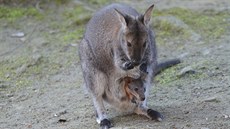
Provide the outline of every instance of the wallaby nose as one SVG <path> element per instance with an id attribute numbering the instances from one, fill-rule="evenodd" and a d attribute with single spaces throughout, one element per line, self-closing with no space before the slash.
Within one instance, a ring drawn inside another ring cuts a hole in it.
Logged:
<path id="1" fill-rule="evenodd" d="M 132 63 L 134 66 L 138 66 L 140 64 L 139 61 L 135 60 L 133 60 Z"/>

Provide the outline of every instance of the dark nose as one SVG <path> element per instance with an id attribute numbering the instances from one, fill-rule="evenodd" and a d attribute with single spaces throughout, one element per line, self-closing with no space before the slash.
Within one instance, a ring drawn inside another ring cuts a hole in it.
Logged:
<path id="1" fill-rule="evenodd" d="M 145 97 L 144 97 L 140 99 L 142 100 L 140 101 L 144 101 L 145 99 Z"/>

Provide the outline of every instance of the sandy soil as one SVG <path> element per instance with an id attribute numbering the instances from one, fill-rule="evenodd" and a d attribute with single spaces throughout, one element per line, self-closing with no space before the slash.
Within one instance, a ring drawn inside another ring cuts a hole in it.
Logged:
<path id="1" fill-rule="evenodd" d="M 25 63 L 16 65 L 12 68 L 15 73 L 4 73 L 0 79 L 0 129 L 25 129 L 29 128 L 36 129 L 85 129 L 98 128 L 91 99 L 85 92 L 82 86 L 82 76 L 77 52 L 79 40 L 70 42 L 63 45 L 59 45 L 58 37 L 64 33 L 51 27 L 51 23 L 48 19 L 44 22 L 27 19 L 17 21 L 16 25 L 2 22 L 0 32 L 0 67 L 2 68 L 8 63 L 10 64 L 17 61 L 20 56 L 24 56 L 29 59 Z M 210 40 L 201 40 L 195 41 L 191 40 L 185 43 L 178 44 L 174 41 L 163 44 L 158 44 L 159 61 L 161 60 L 179 57 L 184 61 L 174 69 L 173 76 L 178 76 L 184 68 L 192 67 L 189 72 L 177 78 L 166 83 L 162 83 L 158 80 L 166 78 L 164 74 L 158 75 L 157 80 L 151 90 L 148 102 L 149 106 L 163 113 L 165 119 L 161 122 L 152 121 L 144 117 L 133 114 L 122 114 L 108 107 L 108 114 L 114 126 L 113 128 L 138 129 L 224 129 L 230 128 L 230 35 L 230 29 L 228 26 L 226 33 L 221 38 Z M 204 0 L 200 1 L 178 0 L 167 0 L 163 1 L 155 1 L 156 8 L 161 9 L 176 7 L 180 7 L 198 10 L 213 9 L 219 11 L 227 10 L 229 12 L 230 2 L 227 0 Z M 138 2 L 124 1 L 141 10 L 147 7 L 152 1 Z M 22 38 L 13 37 L 11 35 L 20 31 L 23 31 L 26 35 Z M 43 69 L 39 72 L 26 72 L 36 68 Z M 60 8 L 68 8 L 68 6 L 63 6 Z M 55 66 L 55 69 L 51 68 L 50 66 Z M 51 56 L 54 61 L 50 61 Z M 230 22 L 230 16 L 227 20 Z"/>

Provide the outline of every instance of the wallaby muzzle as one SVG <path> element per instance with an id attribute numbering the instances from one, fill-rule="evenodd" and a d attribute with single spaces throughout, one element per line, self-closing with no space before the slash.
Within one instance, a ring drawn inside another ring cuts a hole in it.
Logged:
<path id="1" fill-rule="evenodd" d="M 140 61 L 134 60 L 131 61 L 133 66 L 137 66 L 140 65 Z"/>

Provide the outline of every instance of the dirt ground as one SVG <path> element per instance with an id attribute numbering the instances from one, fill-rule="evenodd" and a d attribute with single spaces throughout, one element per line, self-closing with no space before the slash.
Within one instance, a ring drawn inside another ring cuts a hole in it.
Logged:
<path id="1" fill-rule="evenodd" d="M 91 99 L 82 86 L 82 75 L 79 63 L 78 52 L 78 44 L 83 34 L 84 27 L 92 13 L 107 2 L 97 3 L 95 7 L 95 1 L 90 3 L 83 1 L 74 0 L 60 5 L 52 4 L 32 4 L 32 9 L 22 11 L 22 17 L 17 11 L 11 15 L 0 13 L 0 104 L 0 129 L 91 129 L 98 128 Z M 143 116 L 139 116 L 134 114 L 123 114 L 108 107 L 108 114 L 114 126 L 113 129 L 226 129 L 230 129 L 230 35 L 230 0 L 166 0 L 162 1 L 158 0 L 153 2 L 149 0 L 145 1 L 129 1 L 124 1 L 140 11 L 145 10 L 151 3 L 155 3 L 156 11 L 167 10 L 178 7 L 196 12 L 202 12 L 201 16 L 206 15 L 210 17 L 225 15 L 218 20 L 213 19 L 213 21 L 202 23 L 202 26 L 192 27 L 193 24 L 186 22 L 187 17 L 177 18 L 173 15 L 169 17 L 162 17 L 160 16 L 153 17 L 153 25 L 155 20 L 169 19 L 176 27 L 189 32 L 190 36 L 184 35 L 180 33 L 166 36 L 160 34 L 161 28 L 156 29 L 156 33 L 160 33 L 157 39 L 159 61 L 174 58 L 182 58 L 182 63 L 163 72 L 155 78 L 155 82 L 151 90 L 148 100 L 149 107 L 159 111 L 166 117 L 162 122 L 152 121 Z M 82 7 L 88 11 L 81 12 Z M 206 30 L 205 26 L 209 26 L 212 28 Z M 6 8 L 17 8 L 12 6 Z M 158 27 L 158 24 L 152 26 Z M 39 15 L 35 10 L 39 11 Z M 157 12 L 153 12 L 155 16 Z"/>

